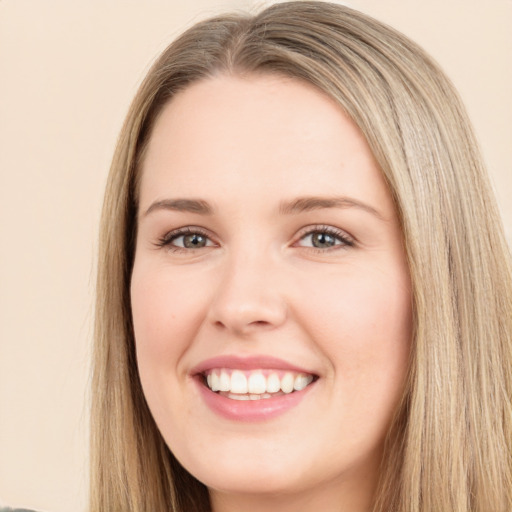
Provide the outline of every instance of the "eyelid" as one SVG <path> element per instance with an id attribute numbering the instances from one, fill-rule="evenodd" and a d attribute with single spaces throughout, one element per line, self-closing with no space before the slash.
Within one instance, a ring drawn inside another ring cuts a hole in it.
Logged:
<path id="1" fill-rule="evenodd" d="M 348 247 L 353 247 L 356 243 L 356 239 L 345 231 L 330 225 L 319 225 L 317 224 L 304 227 L 298 232 L 292 245 L 302 247 L 318 252 L 327 252 L 331 250 L 345 249 Z M 304 246 L 300 246 L 299 242 L 307 236 L 314 234 L 315 233 L 324 233 L 332 236 L 342 242 L 340 243 L 328 248 L 320 248 Z"/>
<path id="2" fill-rule="evenodd" d="M 158 248 L 165 248 L 173 252 L 189 252 L 203 249 L 217 245 L 213 237 L 209 231 L 198 226 L 183 226 L 169 231 L 162 236 L 158 238 L 154 245 Z M 192 248 L 187 248 L 178 246 L 172 244 L 172 241 L 183 236 L 190 235 L 193 234 L 197 234 L 204 237 L 213 243 L 204 247 Z"/>
<path id="3" fill-rule="evenodd" d="M 302 227 L 296 235 L 291 246 L 300 247 L 317 252 L 324 253 L 332 250 L 345 249 L 348 247 L 353 247 L 356 243 L 355 238 L 342 229 L 329 225 L 319 224 Z M 207 230 L 198 226 L 184 226 L 167 232 L 162 236 L 158 238 L 154 245 L 158 248 L 166 248 L 170 251 L 175 252 L 190 252 L 199 250 L 218 245 L 213 235 Z M 322 233 L 330 235 L 340 242 L 330 247 L 324 248 L 301 246 L 300 243 L 304 238 L 315 233 Z M 187 248 L 172 244 L 172 241 L 180 237 L 191 234 L 197 234 L 204 237 L 212 243 L 203 247 L 193 248 Z"/>

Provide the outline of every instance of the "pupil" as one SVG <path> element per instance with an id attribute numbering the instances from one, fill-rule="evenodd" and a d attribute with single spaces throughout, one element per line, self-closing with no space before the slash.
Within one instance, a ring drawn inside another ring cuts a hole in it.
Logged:
<path id="1" fill-rule="evenodd" d="M 312 239 L 314 247 L 321 248 L 331 247 L 335 245 L 335 240 L 333 236 L 325 233 L 314 233 Z"/>
<path id="2" fill-rule="evenodd" d="M 193 248 L 204 247 L 206 242 L 205 238 L 201 235 L 197 234 L 189 234 L 191 235 L 186 235 L 183 240 L 184 246 L 187 248 Z"/>

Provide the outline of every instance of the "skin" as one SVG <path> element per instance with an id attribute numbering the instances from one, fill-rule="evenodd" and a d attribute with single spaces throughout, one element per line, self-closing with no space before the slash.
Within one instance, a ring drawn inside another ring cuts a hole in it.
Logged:
<path id="1" fill-rule="evenodd" d="M 163 108 L 155 125 L 142 168 L 136 253 L 131 285 L 131 295 L 139 372 L 147 401 L 163 437 L 182 465 L 209 488 L 214 512 L 245 511 L 369 511 L 375 489 L 385 436 L 403 391 L 411 341 L 411 291 L 401 231 L 389 190 L 362 134 L 333 101 L 313 87 L 292 79 L 273 76 L 239 77 L 222 75 L 190 85 Z M 208 358 L 223 355 L 270 355 L 307 369 L 319 377 L 299 405 L 272 420 L 255 422 L 233 421 L 217 415 L 206 405 L 190 370 Z M 279 206 L 309 196 L 351 198 L 348 203 L 282 213 Z M 206 201 L 213 211 L 209 214 L 158 207 L 155 203 L 176 198 Z M 183 238 L 168 235 L 182 227 L 200 228 L 207 245 L 191 249 L 183 247 Z M 321 233 L 327 229 L 336 233 L 327 240 L 335 245 L 316 247 L 311 232 Z"/>

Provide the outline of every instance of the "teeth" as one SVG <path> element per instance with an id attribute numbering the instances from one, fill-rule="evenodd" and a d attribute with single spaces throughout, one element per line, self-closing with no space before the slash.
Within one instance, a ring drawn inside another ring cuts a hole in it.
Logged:
<path id="1" fill-rule="evenodd" d="M 274 373 L 273 373 L 268 376 L 267 380 L 266 391 L 269 393 L 274 393 L 280 391 L 281 387 L 281 383 L 278 374 Z"/>
<path id="2" fill-rule="evenodd" d="M 217 373 L 215 372 L 209 375 L 210 379 L 210 380 L 209 384 L 213 392 L 214 391 L 218 391 L 219 389 L 219 377 Z"/>
<path id="3" fill-rule="evenodd" d="M 309 375 L 300 374 L 295 377 L 295 378 L 293 386 L 294 390 L 299 391 L 303 389 L 312 382 L 313 378 L 313 376 Z"/>
<path id="4" fill-rule="evenodd" d="M 231 393 L 227 396 L 231 399 L 243 401 L 250 400 L 250 396 L 246 394 L 231 394 Z"/>
<path id="5" fill-rule="evenodd" d="M 226 392 L 230 390 L 231 386 L 231 379 L 228 373 L 226 372 L 220 372 L 219 385 L 219 391 L 223 391 Z"/>
<path id="6" fill-rule="evenodd" d="M 266 379 L 262 373 L 256 372 L 258 373 L 252 373 L 249 378 L 248 383 L 248 389 L 249 393 L 254 394 L 260 394 L 266 392 Z"/>
<path id="7" fill-rule="evenodd" d="M 293 391 L 294 383 L 294 376 L 290 373 L 286 373 L 282 379 L 281 380 L 281 390 L 285 393 L 290 393 Z"/>
<path id="8" fill-rule="evenodd" d="M 229 391 L 233 393 L 242 394 L 246 394 L 248 391 L 248 386 L 247 379 L 244 373 L 240 371 L 236 370 L 231 374 L 231 387 Z"/>
<path id="9" fill-rule="evenodd" d="M 256 370 L 251 372 L 238 370 L 216 369 L 206 375 L 207 386 L 214 392 L 218 391 L 227 393 L 229 398 L 244 400 L 256 400 L 270 398 L 272 394 L 281 393 L 288 394 L 294 391 L 300 391 L 309 385 L 313 380 L 313 375 L 294 372 L 287 372 L 281 375 L 274 371 L 265 376 L 263 370 Z"/>

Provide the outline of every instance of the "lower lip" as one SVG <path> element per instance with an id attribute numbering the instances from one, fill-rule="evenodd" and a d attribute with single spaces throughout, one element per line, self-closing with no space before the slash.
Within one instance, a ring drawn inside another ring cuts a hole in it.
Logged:
<path id="1" fill-rule="evenodd" d="M 201 394 L 206 404 L 212 411 L 225 418 L 234 421 L 239 421 L 252 422 L 269 420 L 281 415 L 298 405 L 308 393 L 315 383 L 309 385 L 301 391 L 295 391 L 291 393 L 270 398 L 255 400 L 236 400 L 228 398 L 212 391 L 208 387 L 203 384 L 202 379 L 197 379 L 196 382 L 199 388 Z"/>

